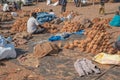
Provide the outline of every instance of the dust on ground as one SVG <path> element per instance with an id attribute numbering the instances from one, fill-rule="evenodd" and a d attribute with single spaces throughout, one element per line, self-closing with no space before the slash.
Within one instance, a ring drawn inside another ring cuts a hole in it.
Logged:
<path id="1" fill-rule="evenodd" d="M 96 63 L 99 68 L 101 69 L 102 73 L 97 75 L 92 74 L 88 76 L 84 77 L 79 77 L 79 76 L 75 70 L 73 65 L 76 60 L 80 58 L 85 57 L 89 59 L 90 59 L 94 56 L 91 54 L 85 53 L 81 53 L 77 50 L 71 50 L 63 49 L 58 55 L 52 56 L 46 56 L 42 58 L 39 60 L 40 66 L 37 68 L 29 67 L 20 65 L 18 61 L 16 59 L 12 59 L 5 61 L 1 61 L 0 66 L 0 80 L 37 80 L 42 80 L 42 77 L 46 79 L 44 80 L 94 80 L 98 78 L 98 80 L 119 80 L 120 72 L 120 67 L 118 66 L 113 67 L 113 65 L 101 65 Z M 98 14 L 99 6 L 97 3 L 95 6 L 90 5 L 81 7 L 75 7 L 74 3 L 68 3 L 67 8 L 68 11 L 72 11 L 70 10 L 77 11 L 81 16 L 82 17 L 92 19 L 96 17 L 112 18 L 113 17 L 116 10 L 118 10 L 118 5 L 119 7 L 120 3 L 106 3 L 105 5 L 105 9 L 106 15 L 100 15 Z M 38 42 L 42 40 L 46 40 L 53 34 L 46 33 L 44 34 L 34 35 L 32 39 L 25 45 L 23 45 L 16 47 L 16 51 L 18 55 L 32 52 L 34 50 L 32 50 L 34 46 L 34 42 Z M 21 9 L 26 10 L 31 10 L 35 8 L 42 8 L 46 10 L 52 9 L 55 11 L 56 15 L 60 15 L 61 6 L 54 6 L 56 7 L 50 6 L 46 6 L 46 3 L 44 2 L 40 2 L 39 4 L 32 6 L 25 6 Z M 15 21 L 10 21 L 12 22 L 6 22 L 0 23 L 0 24 L 3 28 L 3 30 L 0 30 L 0 33 L 5 35 L 8 36 L 9 36 L 9 32 L 7 32 L 14 22 Z M 78 39 L 82 39 L 84 37 L 82 36 L 78 36 L 80 37 L 74 36 L 73 36 L 68 39 L 61 42 L 66 43 L 67 41 L 71 41 L 75 39 L 74 38 Z M 30 76 L 34 77 L 33 74 L 35 74 L 35 77 L 39 75 L 39 77 L 41 77 L 41 79 L 39 78 L 35 79 L 29 79 Z M 21 72 L 26 74 L 24 75 L 26 76 L 22 76 Z M 57 43 L 61 41 L 59 41 L 54 42 Z M 13 36 L 15 35 L 10 35 Z M 17 69 L 12 69 L 15 68 Z M 7 73 L 6 71 L 7 69 Z M 2 32 L 4 33 L 1 33 Z M 9 67 L 10 66 L 12 67 Z M 114 68 L 111 68 L 112 67 Z M 32 72 L 34 73 L 31 73 Z M 21 76 L 23 77 L 20 77 Z"/>

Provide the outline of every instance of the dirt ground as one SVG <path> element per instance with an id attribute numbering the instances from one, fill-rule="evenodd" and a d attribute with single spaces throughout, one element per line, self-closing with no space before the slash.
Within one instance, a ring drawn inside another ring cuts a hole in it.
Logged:
<path id="1" fill-rule="evenodd" d="M 36 68 L 32 67 L 22 66 L 17 60 L 17 59 L 4 60 L 0 61 L 0 80 L 45 80 L 43 79 L 48 80 L 120 80 L 120 66 L 110 65 L 102 65 L 94 62 L 101 70 L 102 73 L 100 74 L 92 74 L 88 76 L 83 77 L 79 77 L 78 73 L 75 70 L 73 65 L 76 60 L 84 57 L 85 58 L 92 59 L 93 55 L 88 53 L 81 53 L 77 50 L 71 50 L 63 49 L 58 55 L 50 56 L 46 56 L 42 58 L 39 60 L 40 66 Z M 68 12 L 72 10 L 77 12 L 82 16 L 80 17 L 92 19 L 96 17 L 112 18 L 113 17 L 116 10 L 118 10 L 118 6 L 120 6 L 120 3 L 106 3 L 105 5 L 105 9 L 106 15 L 100 15 L 98 14 L 99 6 L 97 3 L 95 6 L 91 5 L 89 5 L 81 7 L 75 7 L 74 3 L 68 3 L 67 8 Z M 25 45 L 23 45 L 16 47 L 16 50 L 17 54 L 22 54 L 29 53 L 33 51 L 33 44 L 34 42 L 38 42 L 43 40 L 47 40 L 52 34 L 46 33 L 44 34 L 34 35 L 33 39 L 32 39 Z M 31 10 L 35 8 L 42 8 L 46 10 L 53 9 L 58 17 L 60 14 L 61 6 L 54 6 L 56 7 L 50 6 L 46 6 L 46 3 L 44 2 L 40 2 L 39 4 L 32 6 L 25 6 L 21 9 L 26 10 Z M 15 21 L 11 21 L 9 22 L 4 22 L 0 24 L 0 26 L 4 27 L 4 29 L 0 31 L 4 32 L 7 36 L 6 30 L 9 30 L 9 26 L 10 28 L 14 22 Z M 82 36 L 78 36 L 80 37 L 74 36 L 73 36 L 68 39 L 64 41 L 62 41 L 60 42 L 66 43 L 67 41 L 71 41 L 75 39 L 81 39 L 84 37 Z M 54 42 L 57 43 L 61 41 L 59 41 Z M 119 29 L 120 28 L 116 29 L 119 30 Z"/>

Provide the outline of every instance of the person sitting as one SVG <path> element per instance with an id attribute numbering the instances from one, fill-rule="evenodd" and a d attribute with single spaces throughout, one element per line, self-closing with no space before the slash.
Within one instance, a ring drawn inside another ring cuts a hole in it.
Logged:
<path id="1" fill-rule="evenodd" d="M 44 28 L 40 25 L 36 19 L 37 15 L 38 14 L 34 12 L 30 15 L 32 16 L 28 19 L 27 24 L 27 32 L 30 34 L 37 34 L 41 33 L 46 29 Z"/>
<path id="2" fill-rule="evenodd" d="M 10 3 L 8 2 L 4 4 L 3 9 L 4 12 L 9 12 L 10 11 L 9 6 L 8 4 Z"/>

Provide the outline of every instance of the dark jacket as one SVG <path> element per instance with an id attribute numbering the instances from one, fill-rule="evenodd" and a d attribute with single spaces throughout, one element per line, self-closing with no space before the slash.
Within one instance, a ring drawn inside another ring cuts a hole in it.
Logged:
<path id="1" fill-rule="evenodd" d="M 67 0 L 60 0 L 60 4 L 65 6 L 67 4 Z"/>

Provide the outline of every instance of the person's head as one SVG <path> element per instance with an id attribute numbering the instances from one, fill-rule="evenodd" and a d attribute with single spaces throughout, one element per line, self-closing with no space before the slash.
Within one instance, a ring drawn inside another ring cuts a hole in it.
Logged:
<path id="1" fill-rule="evenodd" d="M 119 11 L 117 11 L 116 10 L 115 15 L 119 15 Z"/>
<path id="2" fill-rule="evenodd" d="M 120 5 L 118 8 L 119 12 L 120 10 Z"/>
<path id="3" fill-rule="evenodd" d="M 53 12 L 52 8 L 51 10 L 50 8 L 49 12 Z"/>
<path id="4" fill-rule="evenodd" d="M 6 3 L 9 4 L 8 0 Z"/>
<path id="5" fill-rule="evenodd" d="M 34 12 L 30 15 L 35 18 L 37 17 L 37 13 Z"/>

